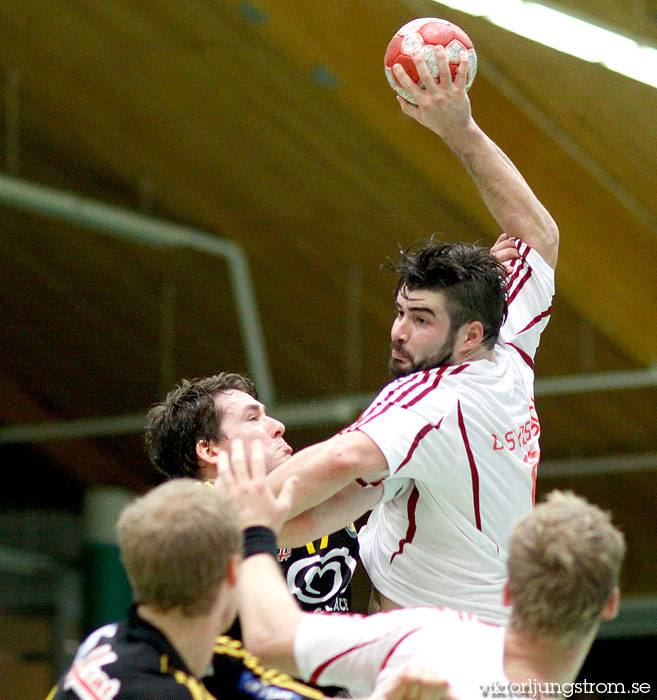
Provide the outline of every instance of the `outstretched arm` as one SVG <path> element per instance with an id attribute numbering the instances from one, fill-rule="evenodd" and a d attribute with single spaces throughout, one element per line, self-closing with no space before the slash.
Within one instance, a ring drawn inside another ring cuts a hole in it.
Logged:
<path id="1" fill-rule="evenodd" d="M 470 103 L 465 87 L 468 68 L 468 58 L 466 52 L 461 52 L 460 63 L 453 82 L 444 47 L 435 47 L 439 73 L 439 82 L 432 77 L 424 59 L 419 52 L 413 57 L 424 88 L 418 87 L 399 64 L 394 66 L 395 75 L 400 84 L 417 102 L 417 106 L 397 97 L 403 112 L 439 135 L 456 155 L 477 186 L 488 209 L 506 234 L 519 238 L 537 251 L 552 268 L 556 266 L 558 251 L 558 229 L 552 217 L 536 197 L 524 178 L 503 151 L 481 130 L 472 117 Z"/>
<path id="2" fill-rule="evenodd" d="M 278 538 L 280 546 L 289 547 L 298 547 L 341 529 L 354 522 L 377 504 L 383 495 L 383 489 L 382 485 L 366 488 L 354 481 L 325 501 L 289 520 L 283 525 Z"/>
<path id="3" fill-rule="evenodd" d="M 372 440 L 362 432 L 356 431 L 337 435 L 325 441 L 301 450 L 269 474 L 267 478 L 274 492 L 278 493 L 287 479 L 293 476 L 299 477 L 291 511 L 289 517 L 293 518 L 325 501 L 349 485 L 357 478 L 363 478 L 368 481 L 382 477 L 389 471 L 384 455 Z M 341 526 L 349 524 L 355 517 L 342 513 L 345 519 Z"/>

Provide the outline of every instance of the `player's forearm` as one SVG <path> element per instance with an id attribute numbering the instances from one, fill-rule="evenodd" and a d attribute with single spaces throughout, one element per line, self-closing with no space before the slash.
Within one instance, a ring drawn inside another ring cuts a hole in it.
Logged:
<path id="1" fill-rule="evenodd" d="M 294 494 L 294 502 L 288 518 L 293 518 L 327 500 L 347 486 L 357 478 L 379 473 L 388 468 L 385 459 L 376 445 L 364 433 L 354 432 L 336 436 L 326 441 L 302 450 L 272 472 L 267 477 L 274 492 L 278 492 L 286 480 L 292 476 L 298 476 L 299 480 Z"/>
<path id="2" fill-rule="evenodd" d="M 278 492 L 285 481 L 292 476 L 299 477 L 295 491 L 293 504 L 288 519 L 293 518 L 328 499 L 355 478 L 351 475 L 349 466 L 345 463 L 340 454 L 336 455 L 329 444 L 330 440 L 302 450 L 267 476 L 274 492 Z"/>
<path id="3" fill-rule="evenodd" d="M 247 557 L 241 564 L 238 587 L 240 624 L 245 648 L 268 665 L 293 675 L 299 675 L 294 658 L 294 640 L 298 626 L 304 614 L 289 593 L 278 563 L 270 554 L 258 554 Z"/>
<path id="4" fill-rule="evenodd" d="M 506 154 L 471 120 L 469 126 L 443 136 L 446 142 L 461 162 L 477 186 L 485 204 L 504 232 L 511 236 L 519 238 L 538 251 L 553 268 L 556 264 L 558 247 L 558 229 L 552 217 L 535 195 L 522 175 Z"/>
<path id="5" fill-rule="evenodd" d="M 383 486 L 364 487 L 354 481 L 322 503 L 302 513 L 296 517 L 286 522 L 278 536 L 279 546 L 294 547 L 302 546 L 309 542 L 339 530 L 349 525 L 374 507 L 381 498 L 383 491 Z"/>

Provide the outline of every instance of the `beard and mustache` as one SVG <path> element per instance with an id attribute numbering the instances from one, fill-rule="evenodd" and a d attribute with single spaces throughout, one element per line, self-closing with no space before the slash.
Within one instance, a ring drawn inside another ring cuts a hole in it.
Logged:
<path id="1" fill-rule="evenodd" d="M 450 332 L 445 342 L 437 351 L 423 358 L 417 359 L 412 358 L 408 352 L 404 349 L 404 345 L 398 341 L 392 341 L 391 346 L 391 351 L 401 355 L 408 360 L 409 364 L 406 366 L 401 364 L 401 360 L 391 357 L 389 361 L 389 368 L 390 372 L 395 379 L 409 375 L 418 371 L 436 368 L 453 364 L 453 355 L 455 343 L 456 330 Z"/>

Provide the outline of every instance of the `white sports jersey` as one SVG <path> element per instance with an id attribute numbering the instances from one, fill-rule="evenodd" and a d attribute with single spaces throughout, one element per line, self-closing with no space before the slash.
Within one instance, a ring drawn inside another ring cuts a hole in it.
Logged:
<path id="1" fill-rule="evenodd" d="M 353 697 L 380 696 L 406 666 L 412 664 L 432 670 L 449 682 L 453 695 L 461 700 L 472 700 L 495 696 L 508 687 L 503 670 L 505 628 L 484 623 L 464 613 L 433 608 L 413 608 L 381 613 L 367 617 L 352 615 L 306 615 L 300 625 L 295 638 L 295 659 L 302 679 L 319 685 L 336 685 L 348 688 Z"/>
<path id="2" fill-rule="evenodd" d="M 362 561 L 375 588 L 402 607 L 429 605 L 470 611 L 486 621 L 503 624 L 509 616 L 502 599 L 508 541 L 515 518 L 530 511 L 534 503 L 540 429 L 534 402 L 534 377 L 533 360 L 541 334 L 549 318 L 554 290 L 554 272 L 537 253 L 516 239 L 520 259 L 514 261 L 508 282 L 509 312 L 491 360 L 482 360 L 417 372 L 389 383 L 365 412 L 345 431 L 362 430 L 376 443 L 386 457 L 390 480 L 413 479 L 411 486 L 401 496 L 377 506 L 359 535 Z"/>

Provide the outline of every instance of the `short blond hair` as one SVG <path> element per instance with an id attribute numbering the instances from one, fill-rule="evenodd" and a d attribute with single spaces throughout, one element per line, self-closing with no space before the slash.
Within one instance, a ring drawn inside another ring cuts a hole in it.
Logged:
<path id="1" fill-rule="evenodd" d="M 513 606 L 510 627 L 566 645 L 572 645 L 590 632 L 597 624 L 614 588 L 618 585 L 620 570 L 626 548 L 623 535 L 611 522 L 610 515 L 571 492 L 552 491 L 534 511 L 521 519 L 516 525 L 512 535 L 508 563 L 510 595 Z"/>
<path id="2" fill-rule="evenodd" d="M 135 602 L 153 605 L 163 611 L 178 608 L 187 616 L 207 614 L 226 575 L 229 561 L 233 555 L 241 551 L 242 537 L 236 508 L 219 489 L 207 488 L 195 479 L 174 479 L 155 488 L 126 507 L 117 522 L 118 539 L 122 561 L 132 588 Z"/>

